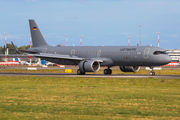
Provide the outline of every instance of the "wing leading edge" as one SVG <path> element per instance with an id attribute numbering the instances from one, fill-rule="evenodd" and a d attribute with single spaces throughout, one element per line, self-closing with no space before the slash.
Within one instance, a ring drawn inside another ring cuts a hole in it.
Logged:
<path id="1" fill-rule="evenodd" d="M 96 60 L 94 61 L 101 62 L 101 64 L 104 60 L 104 58 L 81 58 L 76 56 L 72 56 L 72 57 L 68 55 L 58 54 L 53 54 L 45 53 L 42 53 L 38 54 L 27 54 L 29 55 L 37 57 L 47 58 L 60 59 L 65 59 L 79 61 Z"/>
<path id="2" fill-rule="evenodd" d="M 67 55 L 57 54 L 51 54 L 45 53 L 42 53 L 38 54 L 27 54 L 29 55 L 37 57 L 44 57 L 48 58 L 61 59 L 66 59 L 73 60 L 80 61 L 84 60 L 84 58 L 80 58 L 76 56 L 70 57 L 72 56 Z"/>

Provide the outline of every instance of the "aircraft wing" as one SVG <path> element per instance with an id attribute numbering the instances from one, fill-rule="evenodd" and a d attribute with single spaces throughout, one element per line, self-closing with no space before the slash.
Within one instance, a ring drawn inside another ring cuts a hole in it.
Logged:
<path id="1" fill-rule="evenodd" d="M 99 62 L 103 62 L 104 59 L 102 58 L 82 58 L 75 56 L 66 55 L 60 54 L 53 54 L 45 53 L 42 53 L 38 54 L 27 54 L 29 55 L 42 58 L 46 58 L 61 59 L 65 59 L 79 61 L 85 60 L 83 61 L 90 60 L 94 60 Z"/>
<path id="2" fill-rule="evenodd" d="M 80 60 L 84 60 L 86 59 L 75 56 L 72 56 L 72 57 L 68 55 L 58 54 L 51 54 L 45 53 L 42 53 L 38 54 L 27 54 L 33 56 L 38 57 L 45 58 L 43 57 L 48 58 L 61 59 L 66 59 L 73 60 L 82 61 Z"/>

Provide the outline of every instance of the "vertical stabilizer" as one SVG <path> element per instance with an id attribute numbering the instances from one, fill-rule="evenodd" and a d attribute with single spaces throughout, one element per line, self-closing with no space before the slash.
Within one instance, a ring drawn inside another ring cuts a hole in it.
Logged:
<path id="1" fill-rule="evenodd" d="M 31 34 L 33 47 L 34 47 L 49 46 L 43 36 L 39 28 L 34 20 L 29 20 L 29 22 Z"/>

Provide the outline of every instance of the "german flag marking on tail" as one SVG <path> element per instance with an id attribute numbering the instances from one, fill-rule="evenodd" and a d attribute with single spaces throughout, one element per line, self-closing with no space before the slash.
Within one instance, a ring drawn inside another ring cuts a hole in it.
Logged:
<path id="1" fill-rule="evenodd" d="M 37 28 L 35 27 L 33 27 L 33 30 L 37 30 Z"/>

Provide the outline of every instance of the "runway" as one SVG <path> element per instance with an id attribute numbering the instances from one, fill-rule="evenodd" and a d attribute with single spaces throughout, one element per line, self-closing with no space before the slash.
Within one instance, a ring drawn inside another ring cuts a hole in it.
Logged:
<path id="1" fill-rule="evenodd" d="M 156 76 L 145 75 L 135 74 L 137 75 L 131 74 L 122 75 L 116 74 L 109 75 L 99 74 L 90 74 L 82 75 L 72 74 L 56 73 L 0 73 L 0 76 L 37 76 L 52 77 L 82 77 L 97 78 L 156 78 L 171 79 L 180 79 L 180 75 L 154 75 Z"/>

